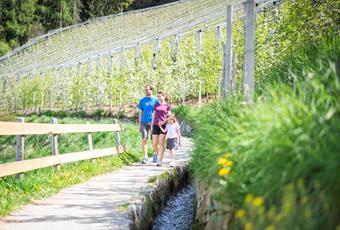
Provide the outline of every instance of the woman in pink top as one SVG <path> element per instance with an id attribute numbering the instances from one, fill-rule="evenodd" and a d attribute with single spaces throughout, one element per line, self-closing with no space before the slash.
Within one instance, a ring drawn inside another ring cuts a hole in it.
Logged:
<path id="1" fill-rule="evenodd" d="M 170 110 L 169 100 L 169 96 L 163 91 L 158 92 L 158 97 L 159 103 L 154 106 L 153 118 L 152 123 L 152 137 L 153 147 L 154 151 L 153 162 L 157 162 L 157 165 L 161 166 L 161 159 L 164 153 L 165 132 L 162 131 L 159 126 L 159 123 L 164 123 Z M 165 128 L 165 123 L 163 126 L 164 130 Z M 156 160 L 160 157 L 159 161 Z"/>

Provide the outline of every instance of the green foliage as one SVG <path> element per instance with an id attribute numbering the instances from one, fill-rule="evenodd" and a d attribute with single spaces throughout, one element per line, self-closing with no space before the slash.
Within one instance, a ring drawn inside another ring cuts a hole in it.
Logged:
<path id="1" fill-rule="evenodd" d="M 133 0 L 103 0 L 99 1 L 95 0 L 86 0 L 88 1 L 83 1 L 83 9 L 82 16 L 88 18 L 98 17 L 122 12 L 129 7 Z"/>
<path id="2" fill-rule="evenodd" d="M 257 20 L 257 28 L 256 35 L 257 39 L 256 60 L 256 79 L 261 81 L 273 67 L 280 63 L 284 63 L 293 53 L 298 52 L 302 44 L 317 42 L 324 36 L 339 36 L 340 29 L 339 24 L 340 17 L 339 14 L 339 2 L 331 0 L 318 1 L 306 0 L 301 0 L 299 1 L 283 1 L 282 6 L 272 11 L 259 14 Z"/>
<path id="3" fill-rule="evenodd" d="M 182 120 L 184 120 L 190 124 L 190 125 L 195 126 L 197 121 L 197 117 L 199 113 L 199 109 L 194 107 L 186 106 L 185 106 L 182 105 L 177 107 L 172 109 L 172 110 L 176 115 L 176 117 Z"/>
<path id="4" fill-rule="evenodd" d="M 11 49 L 11 47 L 6 42 L 2 41 L 0 41 L 0 55 L 3 54 L 4 54 L 10 51 Z"/>
<path id="5" fill-rule="evenodd" d="M 192 168 L 196 177 L 214 188 L 214 198 L 223 204 L 217 212 L 219 216 L 223 216 L 227 213 L 233 212 L 242 207 L 246 214 L 241 220 L 233 221 L 232 227 L 236 229 L 251 225 L 256 229 L 263 229 L 267 226 L 275 225 L 277 229 L 292 229 L 296 227 L 303 229 L 333 229 L 338 223 L 337 216 L 339 212 L 339 188 L 338 178 L 340 166 L 338 160 L 340 147 L 337 136 L 340 132 L 340 80 L 336 66 L 339 62 L 340 52 L 340 38 L 330 38 L 326 37 L 316 45 L 312 43 L 301 47 L 287 58 L 288 62 L 279 64 L 268 73 L 267 77 L 275 80 L 261 83 L 262 93 L 252 106 L 242 105 L 242 100 L 237 99 L 227 102 L 220 101 L 206 107 L 199 113 L 195 128 L 195 148 L 192 164 Z M 218 160 L 224 158 L 224 153 L 231 153 L 228 159 L 233 162 L 233 166 L 226 168 L 230 171 L 221 171 Z M 259 196 L 257 200 L 264 199 L 264 205 L 255 205 L 253 201 L 245 201 L 246 196 Z M 294 79 L 293 84 L 287 84 L 279 79 Z"/>

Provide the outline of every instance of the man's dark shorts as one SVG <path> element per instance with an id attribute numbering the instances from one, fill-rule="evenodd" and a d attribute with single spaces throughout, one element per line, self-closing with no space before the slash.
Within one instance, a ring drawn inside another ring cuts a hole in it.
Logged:
<path id="1" fill-rule="evenodd" d="M 142 124 L 142 128 L 141 132 L 142 134 L 142 139 L 148 139 L 151 128 L 151 123 L 144 123 Z"/>
<path id="2" fill-rule="evenodd" d="M 162 131 L 158 125 L 153 125 L 153 130 L 152 134 L 154 135 L 167 134 L 163 132 Z M 163 126 L 162 124 L 162 128 L 165 129 L 166 125 L 164 124 Z"/>

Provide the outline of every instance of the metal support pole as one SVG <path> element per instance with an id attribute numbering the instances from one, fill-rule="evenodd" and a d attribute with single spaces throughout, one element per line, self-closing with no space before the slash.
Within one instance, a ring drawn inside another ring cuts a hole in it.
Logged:
<path id="1" fill-rule="evenodd" d="M 231 78 L 231 87 L 232 95 L 235 96 L 236 94 L 236 67 L 235 52 L 236 51 L 232 50 L 232 63 Z"/>
<path id="2" fill-rule="evenodd" d="M 175 62 L 177 61 L 177 57 L 179 52 L 179 37 L 180 36 L 176 35 L 175 36 L 172 43 L 172 48 L 171 53 L 172 61 Z"/>
<path id="3" fill-rule="evenodd" d="M 232 51 L 232 31 L 233 11 L 233 6 L 228 6 L 227 9 L 227 28 L 226 37 L 225 56 L 225 66 L 224 85 L 224 95 L 226 98 L 230 94 L 231 82 L 231 65 L 232 55 L 231 57 Z"/>
<path id="4" fill-rule="evenodd" d="M 256 16 L 256 11 L 255 0 L 248 0 L 245 4 L 245 10 L 246 14 L 245 21 L 245 51 L 244 78 L 244 94 L 246 99 L 248 103 L 252 103 L 254 95 L 254 83 L 255 61 L 255 38 Z"/>
<path id="5" fill-rule="evenodd" d="M 155 41 L 153 52 L 152 64 L 152 68 L 155 69 L 156 69 L 157 65 L 157 55 L 159 54 L 160 50 L 160 41 L 158 37 Z"/>
<path id="6" fill-rule="evenodd" d="M 199 80 L 199 102 L 198 107 L 201 108 L 202 102 L 202 80 Z"/>
<path id="7" fill-rule="evenodd" d="M 202 49 L 202 30 L 198 30 L 196 34 L 196 49 L 197 53 L 200 53 Z"/>
<path id="8" fill-rule="evenodd" d="M 108 56 L 108 62 L 107 71 L 110 78 L 112 75 L 112 66 L 113 62 L 112 59 L 113 57 L 111 51 Z"/>
<path id="9" fill-rule="evenodd" d="M 220 42 L 222 39 L 222 35 L 221 28 L 222 27 L 218 26 L 216 28 L 215 34 L 216 40 Z"/>
<path id="10" fill-rule="evenodd" d="M 138 42 L 135 48 L 135 63 L 139 63 L 137 62 L 143 58 L 143 57 L 140 45 Z"/>

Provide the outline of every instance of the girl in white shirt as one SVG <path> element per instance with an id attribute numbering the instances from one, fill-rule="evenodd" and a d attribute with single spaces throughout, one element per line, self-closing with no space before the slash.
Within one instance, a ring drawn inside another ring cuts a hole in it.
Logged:
<path id="1" fill-rule="evenodd" d="M 170 115 L 166 120 L 166 126 L 164 130 L 161 125 L 159 126 L 163 133 L 167 132 L 166 133 L 166 137 L 167 141 L 166 144 L 166 148 L 170 150 L 170 166 L 173 167 L 175 166 L 175 159 L 174 161 L 175 154 L 175 150 L 178 149 L 178 145 L 181 145 L 181 139 L 180 128 L 178 124 L 174 115 Z M 160 166 L 162 165 L 162 160 L 163 156 L 160 156 L 160 160 L 157 165 Z"/>

